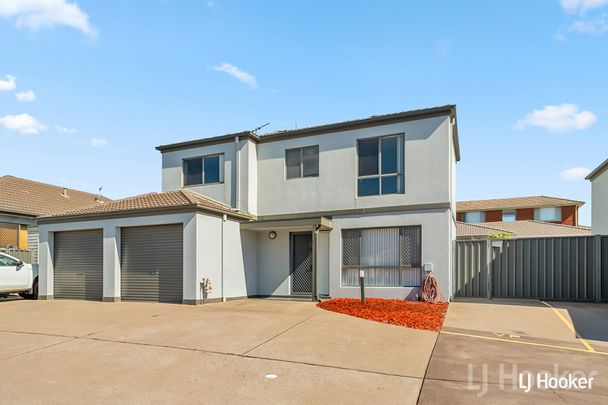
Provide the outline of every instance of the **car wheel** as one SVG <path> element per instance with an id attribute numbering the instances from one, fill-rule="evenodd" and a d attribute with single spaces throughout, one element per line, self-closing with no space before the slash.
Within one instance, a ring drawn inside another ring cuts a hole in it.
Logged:
<path id="1" fill-rule="evenodd" d="M 30 299 L 34 300 L 38 299 L 38 279 L 37 277 L 34 281 L 32 289 L 32 293 L 19 293 L 20 296 L 25 299 Z"/>

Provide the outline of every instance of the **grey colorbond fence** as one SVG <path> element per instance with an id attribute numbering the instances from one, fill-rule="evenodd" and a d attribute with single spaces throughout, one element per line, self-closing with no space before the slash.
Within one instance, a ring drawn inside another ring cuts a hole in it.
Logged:
<path id="1" fill-rule="evenodd" d="M 498 240 L 464 240 L 455 242 L 454 274 L 455 296 L 460 297 L 510 298 L 527 298 L 572 301 L 593 301 L 598 302 L 608 300 L 608 236 L 582 236 L 578 237 L 529 238 Z"/>

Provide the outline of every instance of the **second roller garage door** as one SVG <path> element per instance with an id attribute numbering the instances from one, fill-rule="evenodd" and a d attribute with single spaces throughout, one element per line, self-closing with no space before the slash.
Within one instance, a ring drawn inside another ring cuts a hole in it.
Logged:
<path id="1" fill-rule="evenodd" d="M 170 225 L 162 225 L 121 228 L 121 296 L 123 300 L 134 300 L 181 303 L 183 294 L 183 233 L 181 224 L 174 224 Z"/>

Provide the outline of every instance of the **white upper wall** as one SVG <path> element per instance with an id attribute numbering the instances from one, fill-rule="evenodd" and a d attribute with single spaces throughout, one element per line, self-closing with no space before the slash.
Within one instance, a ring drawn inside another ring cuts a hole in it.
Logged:
<path id="1" fill-rule="evenodd" d="M 446 115 L 311 136 L 305 136 L 255 143 L 249 139 L 241 139 L 238 145 L 239 153 L 239 199 L 236 194 L 237 181 L 236 168 L 237 144 L 233 141 L 164 152 L 162 158 L 162 191 L 179 190 L 183 184 L 183 159 L 220 153 L 224 153 L 224 183 L 187 187 L 193 191 L 237 208 L 237 202 L 242 210 L 257 215 L 278 215 L 367 208 L 442 203 L 455 203 L 455 160 L 450 117 Z M 357 197 L 357 139 L 396 134 L 404 134 L 405 193 L 392 195 Z M 319 176 L 286 180 L 285 167 L 285 149 L 319 145 Z"/>
<path id="2" fill-rule="evenodd" d="M 597 234 L 608 235 L 608 168 L 593 178 L 592 183 L 592 233 Z"/>

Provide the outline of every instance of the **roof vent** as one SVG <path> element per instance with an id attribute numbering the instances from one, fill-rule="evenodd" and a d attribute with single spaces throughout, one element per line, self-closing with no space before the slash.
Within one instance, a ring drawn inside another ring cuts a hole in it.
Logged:
<path id="1" fill-rule="evenodd" d="M 61 195 L 66 198 L 68 198 L 67 188 L 64 187 L 62 192 Z"/>

